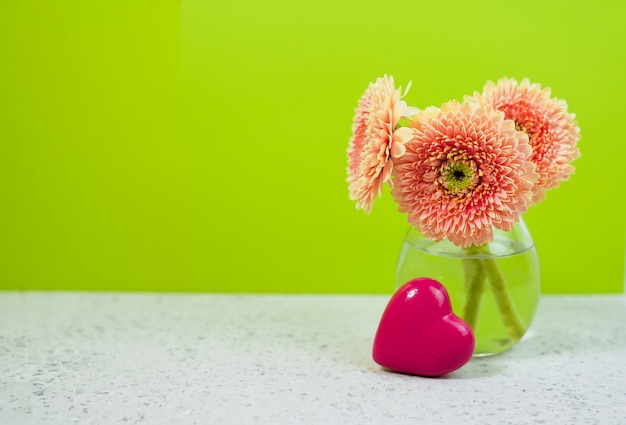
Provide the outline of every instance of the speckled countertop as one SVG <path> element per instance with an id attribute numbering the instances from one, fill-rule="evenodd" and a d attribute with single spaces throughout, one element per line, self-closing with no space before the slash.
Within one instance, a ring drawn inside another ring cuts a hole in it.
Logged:
<path id="1" fill-rule="evenodd" d="M 388 297 L 377 296 L 160 294 L 33 292 L 0 292 L 0 425 L 57 424 L 459 424 L 626 424 L 626 296 L 544 296 L 529 334 L 513 349 L 492 358 L 476 359 L 444 378 L 431 379 L 384 372 L 371 359 L 372 338 Z"/>

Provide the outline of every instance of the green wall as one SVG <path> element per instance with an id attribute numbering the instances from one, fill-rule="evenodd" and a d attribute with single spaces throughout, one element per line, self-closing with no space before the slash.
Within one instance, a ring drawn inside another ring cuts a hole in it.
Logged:
<path id="1" fill-rule="evenodd" d="M 418 108 L 441 103 L 481 89 L 486 80 L 505 76 L 530 79 L 552 88 L 554 96 L 565 98 L 580 123 L 582 158 L 574 162 L 578 172 L 525 215 L 540 254 L 544 293 L 617 292 L 623 291 L 626 221 L 623 203 L 626 144 L 622 140 L 626 63 L 626 7 L 622 1 L 504 2 L 499 1 L 395 2 L 318 0 L 314 2 L 185 0 L 52 2 L 48 1 L 1 2 L 0 14 L 0 289 L 80 289 L 290 292 L 392 292 L 396 257 L 407 225 L 386 190 L 369 217 L 355 209 L 346 192 L 346 153 L 353 111 L 368 83 L 383 74 L 392 74 L 400 85 L 414 81 L 407 101 Z"/>

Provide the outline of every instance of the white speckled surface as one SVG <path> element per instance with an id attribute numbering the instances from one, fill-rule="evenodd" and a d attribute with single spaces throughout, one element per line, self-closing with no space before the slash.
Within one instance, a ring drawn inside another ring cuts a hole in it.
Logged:
<path id="1" fill-rule="evenodd" d="M 463 368 L 439 380 L 383 372 L 371 359 L 370 353 L 374 332 L 388 297 L 381 296 L 154 294 L 19 292 L 0 292 L 0 425 L 57 424 L 443 424 L 626 424 L 626 296 L 544 296 L 530 333 L 519 345 L 499 356 L 472 361 Z"/>

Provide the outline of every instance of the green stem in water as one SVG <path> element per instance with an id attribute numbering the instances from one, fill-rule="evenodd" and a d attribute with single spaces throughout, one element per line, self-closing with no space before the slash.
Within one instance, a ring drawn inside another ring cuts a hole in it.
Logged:
<path id="1" fill-rule="evenodd" d="M 463 260 L 467 299 L 464 307 L 463 318 L 474 331 L 480 309 L 480 305 L 485 285 L 485 277 L 489 279 L 493 295 L 502 320 L 509 337 L 514 341 L 520 340 L 526 330 L 516 312 L 506 283 L 496 260 L 492 258 L 468 258 Z M 485 244 L 480 246 L 472 246 L 467 249 L 467 253 L 471 256 L 483 254 L 490 255 L 489 247 Z"/>
<path id="2" fill-rule="evenodd" d="M 491 284 L 491 288 L 499 311 L 503 322 L 508 334 L 514 342 L 522 338 L 526 330 L 523 324 L 516 313 L 508 288 L 496 260 L 491 258 L 481 260 Z"/>
<path id="3" fill-rule="evenodd" d="M 485 285 L 485 269 L 479 259 L 472 258 L 462 259 L 466 289 L 466 300 L 463 313 L 463 318 L 470 328 L 475 331 L 483 293 Z M 471 255 L 478 253 L 477 248 L 473 246 L 467 249 L 468 254 Z"/>

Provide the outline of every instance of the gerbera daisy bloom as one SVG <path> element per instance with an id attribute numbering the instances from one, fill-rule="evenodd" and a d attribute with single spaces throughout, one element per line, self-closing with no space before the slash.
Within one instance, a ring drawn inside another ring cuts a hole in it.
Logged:
<path id="1" fill-rule="evenodd" d="M 383 181 L 391 183 L 390 178 L 393 167 L 392 159 L 401 156 L 405 151 L 403 143 L 410 138 L 412 131 L 406 128 L 395 129 L 400 118 L 414 112 L 414 108 L 410 108 L 401 99 L 407 93 L 401 94 L 400 89 L 395 89 L 393 78 L 385 75 L 369 85 L 359 102 L 355 115 L 352 128 L 353 133 L 348 149 L 348 178 L 350 199 L 357 201 L 357 208 L 362 208 L 366 213 L 370 213 L 375 199 L 381 193 Z"/>
<path id="2" fill-rule="evenodd" d="M 487 82 L 481 94 L 475 93 L 473 98 L 467 98 L 490 104 L 496 109 L 504 112 L 506 118 L 514 121 L 518 129 L 523 131 L 528 135 L 530 144 L 533 150 L 530 160 L 536 164 L 539 178 L 535 185 L 533 203 L 537 203 L 545 198 L 545 191 L 557 187 L 560 181 L 567 180 L 574 170 L 570 162 L 579 157 L 580 153 L 576 145 L 580 137 L 580 131 L 573 114 L 568 113 L 565 100 L 550 97 L 550 89 L 546 88 L 542 90 L 539 84 L 530 84 L 529 80 L 524 78 L 519 85 L 515 79 L 502 78 L 495 85 L 492 81 Z"/>
<path id="3" fill-rule="evenodd" d="M 406 153 L 395 161 L 393 197 L 399 205 L 399 212 L 408 212 L 408 221 L 426 236 L 436 241 L 447 238 L 457 246 L 468 247 L 473 244 L 478 245 L 493 241 L 493 227 L 509 232 L 531 204 L 533 184 L 539 176 L 534 172 L 536 166 L 528 160 L 532 151 L 525 133 L 516 129 L 513 121 L 505 119 L 503 113 L 496 110 L 490 105 L 473 102 L 463 104 L 453 101 L 444 104 L 441 108 L 430 107 L 416 115 L 408 126 L 414 130 L 412 139 L 405 143 Z"/>

